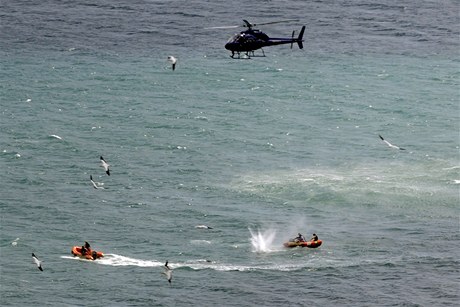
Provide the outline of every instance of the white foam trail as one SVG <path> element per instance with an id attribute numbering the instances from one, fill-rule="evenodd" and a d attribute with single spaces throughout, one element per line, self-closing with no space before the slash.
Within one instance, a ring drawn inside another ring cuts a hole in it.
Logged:
<path id="1" fill-rule="evenodd" d="M 105 265 L 116 266 L 127 266 L 150 267 L 157 267 L 164 266 L 164 263 L 159 261 L 153 260 L 145 260 L 127 257 L 115 254 L 105 254 L 104 257 L 96 260 L 91 260 L 83 259 L 78 257 L 66 256 L 61 256 L 61 258 L 68 259 L 92 262 Z"/>
<path id="2" fill-rule="evenodd" d="M 459 169 L 460 167 L 460 166 L 453 166 L 451 167 L 443 168 L 443 170 L 452 170 Z"/>
<path id="3" fill-rule="evenodd" d="M 207 245 L 211 244 L 211 241 L 207 240 L 191 240 L 190 242 L 191 244 L 200 245 Z"/>
<path id="4" fill-rule="evenodd" d="M 150 267 L 159 267 L 164 265 L 163 261 L 149 260 L 145 260 L 127 257 L 119 255 L 113 254 L 107 254 L 103 258 L 96 260 L 100 263 L 105 265 L 120 266 L 127 266 Z"/>
<path id="5" fill-rule="evenodd" d="M 175 268 L 185 267 L 190 268 L 194 270 L 212 270 L 224 272 L 233 271 L 295 271 L 305 269 L 316 268 L 316 266 L 309 261 L 297 262 L 270 263 L 262 263 L 240 264 L 233 264 L 214 262 L 210 262 L 206 261 L 205 263 L 201 262 L 189 262 L 181 264 L 176 264 Z"/>
<path id="6" fill-rule="evenodd" d="M 189 268 L 193 270 L 212 270 L 225 272 L 232 271 L 250 271 L 263 270 L 286 271 L 294 271 L 312 266 L 307 263 L 287 263 L 279 264 L 275 263 L 255 264 L 257 263 L 249 264 L 231 264 L 221 263 L 204 259 L 195 259 L 197 260 L 192 260 L 181 263 L 171 263 L 167 264 L 173 269 L 182 268 Z M 80 261 L 112 266 L 126 266 L 149 267 L 163 267 L 165 263 L 154 260 L 145 260 L 127 257 L 114 254 L 106 254 L 105 257 L 95 260 L 89 260 L 71 256 L 62 256 L 60 258 Z"/>

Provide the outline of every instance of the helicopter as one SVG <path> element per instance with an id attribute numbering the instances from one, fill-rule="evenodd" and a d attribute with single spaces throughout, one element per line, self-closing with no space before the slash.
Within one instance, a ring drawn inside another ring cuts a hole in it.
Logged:
<path id="1" fill-rule="evenodd" d="M 291 44 L 291 49 L 294 43 L 298 44 L 299 49 L 303 49 L 303 35 L 305 30 L 305 26 L 303 26 L 297 38 L 294 39 L 295 31 L 292 32 L 292 38 L 271 38 L 263 32 L 254 28 L 257 24 L 252 24 L 245 19 L 243 27 L 248 29 L 232 36 L 225 45 L 226 49 L 232 52 L 231 57 L 234 58 L 241 58 L 241 53 L 244 53 L 246 59 L 252 56 L 256 56 L 254 52 L 256 50 L 261 49 L 263 55 L 257 55 L 265 58 L 263 47 L 285 44 Z M 273 22 L 261 23 L 258 25 L 264 25 L 292 21 L 297 21 L 295 20 L 284 20 L 282 21 L 277 21 Z M 213 27 L 213 29 L 220 28 L 220 29 L 227 28 L 235 28 L 240 26 L 231 26 L 227 27 Z"/>

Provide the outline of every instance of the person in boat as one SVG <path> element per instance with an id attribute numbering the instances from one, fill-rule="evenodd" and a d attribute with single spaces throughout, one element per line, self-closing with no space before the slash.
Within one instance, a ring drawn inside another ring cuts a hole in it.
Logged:
<path id="1" fill-rule="evenodd" d="M 88 254 L 89 255 L 91 255 L 92 251 L 91 253 L 91 248 L 89 243 L 85 241 L 85 243 L 81 248 L 81 254 L 84 256 Z"/>
<path id="2" fill-rule="evenodd" d="M 318 241 L 319 240 L 317 235 L 314 233 L 313 234 L 313 235 L 311 239 L 309 240 L 312 241 Z"/>
<path id="3" fill-rule="evenodd" d="M 89 243 L 85 241 L 85 243 L 84 247 L 86 248 L 87 252 L 87 254 L 92 256 L 94 260 L 97 259 L 97 251 L 91 249 L 91 248 Z"/>
<path id="4" fill-rule="evenodd" d="M 296 242 L 304 242 L 305 240 L 304 236 L 302 234 L 298 233 L 298 236 L 293 240 Z"/>

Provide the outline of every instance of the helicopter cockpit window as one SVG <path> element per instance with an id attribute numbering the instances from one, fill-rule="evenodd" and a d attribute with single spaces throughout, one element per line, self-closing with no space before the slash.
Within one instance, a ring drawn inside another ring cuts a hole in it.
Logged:
<path id="1" fill-rule="evenodd" d="M 235 42 L 239 36 L 239 34 L 234 34 L 236 35 L 231 36 L 227 42 L 228 43 Z"/>
<path id="2" fill-rule="evenodd" d="M 228 42 L 229 43 L 233 42 L 234 43 L 243 43 L 246 39 L 246 37 L 244 33 L 243 34 L 239 33 L 241 34 L 236 34 L 229 39 Z"/>

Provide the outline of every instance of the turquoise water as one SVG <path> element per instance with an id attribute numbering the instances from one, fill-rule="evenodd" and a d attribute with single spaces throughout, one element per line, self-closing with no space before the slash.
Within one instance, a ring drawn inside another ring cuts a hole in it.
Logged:
<path id="1" fill-rule="evenodd" d="M 390 306 L 454 306 L 459 298 L 459 113 L 458 6 L 454 1 L 411 3 L 388 1 L 379 4 L 317 1 L 310 3 L 261 1 L 248 3 L 135 1 L 101 4 L 47 1 L 37 5 L 26 2 L 2 3 L 2 15 L 0 91 L 1 103 L 0 161 L 4 174 L 1 185 L 0 296 L 3 306 L 223 306 Z M 257 22 L 300 17 L 300 22 L 260 27 L 271 36 L 290 36 L 291 31 L 307 25 L 304 51 L 284 46 L 265 48 L 266 57 L 233 61 L 223 46 L 235 29 L 211 31 L 203 27 L 237 24 L 243 17 Z M 284 249 L 281 244 L 301 231 L 307 238 L 315 231 L 324 242 L 319 249 Z M 78 260 L 70 255 L 70 248 L 88 241 L 107 256 L 94 262 Z M 161 274 L 167 259 L 174 271 L 171 286 Z M 106 175 L 98 160 L 101 154 L 111 166 L 111 176 Z M 43 262 L 44 272 L 37 270 L 30 255 L 33 251 Z M 406 149 L 401 151 L 388 148 L 378 135 Z M 166 56 L 174 55 L 180 60 L 173 73 Z M 89 175 L 104 189 L 93 189 Z M 209 225 L 212 229 L 196 229 L 196 225 Z"/>

